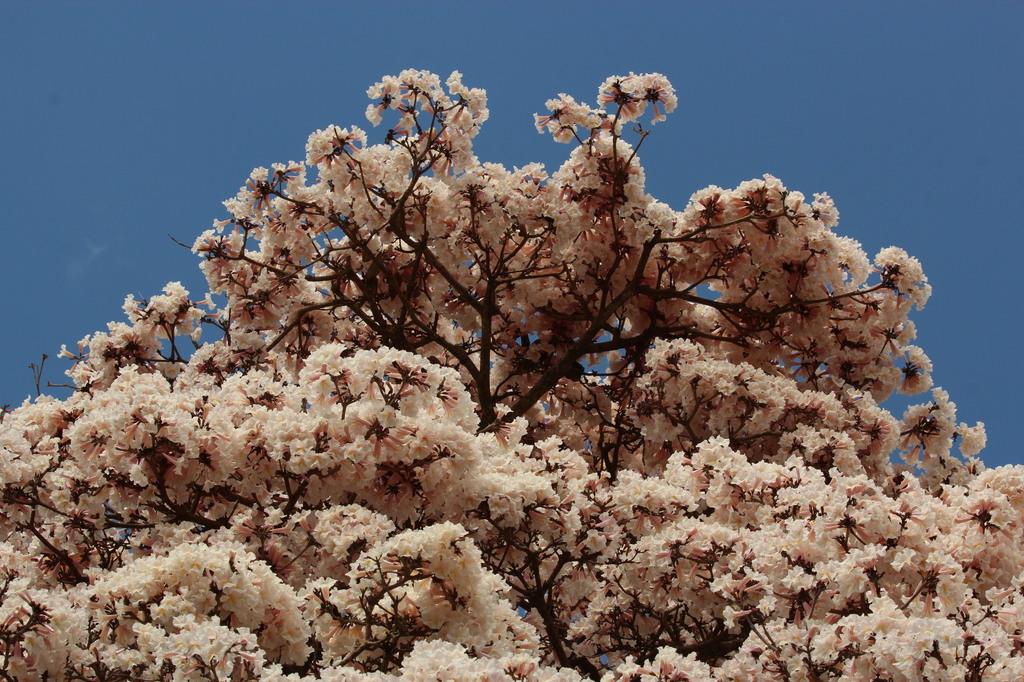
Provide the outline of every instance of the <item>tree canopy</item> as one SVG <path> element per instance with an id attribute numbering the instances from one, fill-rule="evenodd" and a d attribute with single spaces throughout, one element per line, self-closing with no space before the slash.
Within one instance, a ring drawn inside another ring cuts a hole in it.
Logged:
<path id="1" fill-rule="evenodd" d="M 14 680 L 362 680 L 383 679 L 596 680 L 1024 679 L 1023 467 L 988 470 L 974 456 L 984 447 L 984 428 L 958 423 L 954 404 L 940 388 L 898 418 L 880 405 L 897 391 L 913 396 L 932 389 L 930 360 L 917 345 L 911 315 L 932 293 L 918 261 L 894 246 L 870 259 L 855 240 L 835 234 L 839 213 L 827 193 L 808 199 L 768 174 L 731 189 L 709 186 L 678 211 L 647 194 L 639 152 L 678 100 L 661 74 L 618 75 L 600 85 L 596 107 L 559 94 L 535 120 L 538 130 L 569 146 L 566 161 L 550 174 L 540 163 L 512 169 L 475 158 L 471 143 L 488 117 L 485 91 L 410 69 L 370 87 L 367 119 L 388 128 L 374 145 L 360 128 L 331 126 L 310 135 L 305 159 L 255 169 L 220 219 L 193 244 L 210 289 L 197 299 L 176 282 L 148 300 L 125 299 L 126 322 L 111 323 L 69 352 L 75 394 L 64 400 L 42 396 L 3 416 L 0 433 L 0 678 Z"/>

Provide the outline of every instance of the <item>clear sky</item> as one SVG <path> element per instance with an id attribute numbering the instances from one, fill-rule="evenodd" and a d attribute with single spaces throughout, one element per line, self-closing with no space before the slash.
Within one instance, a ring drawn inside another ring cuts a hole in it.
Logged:
<path id="1" fill-rule="evenodd" d="M 949 390 L 965 422 L 986 421 L 990 447 L 981 455 L 989 464 L 1024 463 L 1017 430 L 1024 377 L 1020 283 L 1023 259 L 1021 171 L 1024 154 L 1024 2 L 666 2 L 622 1 L 334 2 L 5 2 L 0 35 L 0 186 L 6 187 L 2 217 L 0 403 L 19 403 L 34 390 L 29 364 L 119 319 L 124 295 L 151 296 L 174 279 L 200 295 L 204 286 L 195 257 L 168 237 L 187 243 L 225 213 L 220 202 L 234 194 L 253 167 L 302 158 L 309 132 L 333 123 L 365 127 L 366 88 L 381 77 L 411 67 L 447 74 L 460 69 L 468 86 L 488 89 L 492 115 L 476 143 L 478 157 L 512 166 L 542 160 L 553 170 L 570 150 L 533 129 L 532 114 L 560 91 L 591 102 L 607 75 L 656 71 L 668 76 L 680 94 L 680 109 L 654 130 L 641 155 L 652 195 L 681 210 L 693 192 L 712 183 L 730 187 L 768 172 L 807 195 L 827 190 L 842 212 L 838 232 L 859 240 L 871 256 L 884 246 L 899 245 L 921 259 L 935 291 L 927 308 L 916 315 L 920 344 L 934 360 L 936 383 Z M 43 380 L 61 383 L 66 366 L 51 356 Z"/>

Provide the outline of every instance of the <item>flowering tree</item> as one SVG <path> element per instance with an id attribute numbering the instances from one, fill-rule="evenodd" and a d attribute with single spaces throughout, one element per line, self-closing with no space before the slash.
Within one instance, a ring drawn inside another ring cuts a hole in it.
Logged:
<path id="1" fill-rule="evenodd" d="M 709 186 L 679 212 L 646 194 L 638 152 L 648 135 L 640 116 L 661 120 L 677 106 L 671 84 L 657 73 L 611 78 L 601 85 L 596 109 L 560 94 L 535 124 L 572 150 L 551 176 L 538 163 L 512 170 L 474 158 L 471 143 L 488 115 L 484 91 L 410 70 L 370 87 L 369 121 L 392 126 L 375 146 L 359 128 L 327 127 L 309 137 L 306 160 L 257 169 L 227 207 L 229 216 L 194 242 L 211 291 L 198 302 L 176 282 L 149 300 L 126 299 L 127 320 L 81 341 L 69 374 L 78 390 L 66 401 L 44 396 L 6 415 L 0 427 L 0 678 L 7 680 L 580 680 L 1024 680 L 1024 468 L 986 469 L 972 457 L 984 446 L 984 429 L 956 423 L 955 406 L 941 389 L 898 419 L 878 405 L 897 390 L 914 395 L 930 388 L 929 364 L 907 315 L 931 293 L 918 261 L 891 247 L 869 260 L 855 241 L 833 234 L 838 212 L 824 193 L 809 201 L 768 175 L 731 190 Z"/>

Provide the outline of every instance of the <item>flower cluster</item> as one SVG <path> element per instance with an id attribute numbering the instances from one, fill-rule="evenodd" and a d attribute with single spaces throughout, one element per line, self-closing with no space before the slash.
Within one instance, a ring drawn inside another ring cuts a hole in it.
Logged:
<path id="1" fill-rule="evenodd" d="M 43 396 L 4 415 L 0 425 L 0 677 L 11 680 L 88 679 L 327 681 L 388 680 L 1018 680 L 1024 678 L 1024 468 L 984 468 L 985 427 L 958 422 L 955 403 L 931 380 L 932 362 L 917 344 L 911 314 L 931 293 L 919 262 L 894 246 L 870 259 L 855 240 L 834 234 L 840 214 L 826 193 L 807 200 L 772 176 L 698 191 L 680 211 L 648 195 L 638 152 L 648 135 L 639 117 L 660 121 L 678 105 L 672 85 L 660 74 L 631 74 L 605 80 L 593 107 L 561 94 L 536 121 L 537 129 L 574 146 L 556 170 L 479 162 L 471 145 L 488 115 L 484 91 L 409 69 L 371 86 L 367 119 L 388 126 L 379 144 L 358 127 L 328 126 L 310 135 L 304 160 L 255 168 L 219 220 L 194 243 L 210 292 L 197 301 L 176 282 L 149 300 L 125 300 L 126 319 L 80 341 L 69 374 L 77 390 L 66 400 Z M 931 398 L 896 417 L 883 405 L 894 392 L 915 396 L 931 389 Z"/>

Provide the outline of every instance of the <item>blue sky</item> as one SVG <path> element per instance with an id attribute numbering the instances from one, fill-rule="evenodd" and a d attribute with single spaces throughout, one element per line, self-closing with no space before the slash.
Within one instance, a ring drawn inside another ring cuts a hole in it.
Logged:
<path id="1" fill-rule="evenodd" d="M 1024 149 L 1024 2 L 531 2 L 189 2 L 6 2 L 0 37 L 2 101 L 0 108 L 0 181 L 5 189 L 0 311 L 5 321 L 0 371 L 0 403 L 19 403 L 35 390 L 28 365 L 122 316 L 124 295 L 150 296 L 175 279 L 197 294 L 204 290 L 197 259 L 167 236 L 187 243 L 225 213 L 220 202 L 234 194 L 253 167 L 302 158 L 308 133 L 332 123 L 365 127 L 366 88 L 380 77 L 412 66 L 445 75 L 460 69 L 468 86 L 487 88 L 492 114 L 476 144 L 478 157 L 510 166 L 540 161 L 555 169 L 570 149 L 534 132 L 531 116 L 560 91 L 590 102 L 607 75 L 653 71 L 668 75 L 680 95 L 680 108 L 646 141 L 642 156 L 651 194 L 681 210 L 693 192 L 711 183 L 729 187 L 769 172 L 796 191 L 831 193 L 842 213 L 838 232 L 858 239 L 870 254 L 895 244 L 921 259 L 935 291 L 931 301 L 916 317 L 920 344 L 936 363 L 935 382 L 950 391 L 964 421 L 985 421 L 989 431 L 988 464 L 1024 463 L 1015 428 L 1020 419 L 1022 300 L 1018 290 L 1023 254 L 1020 171 Z M 66 366 L 50 357 L 43 379 L 61 383 Z"/>

